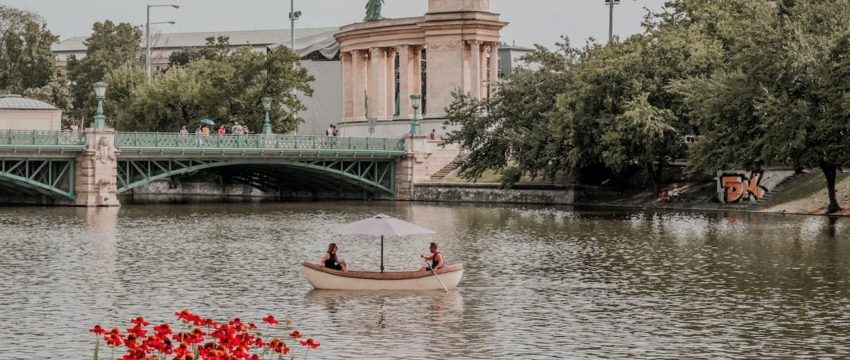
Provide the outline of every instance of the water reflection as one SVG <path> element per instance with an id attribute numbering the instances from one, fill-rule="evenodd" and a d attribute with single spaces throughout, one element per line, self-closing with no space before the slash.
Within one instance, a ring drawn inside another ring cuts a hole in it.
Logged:
<path id="1" fill-rule="evenodd" d="M 0 208 L 1 245 L 0 260 L 0 321 L 14 325 L 10 336 L 0 338 L 0 348 L 8 358 L 89 357 L 93 344 L 87 329 L 96 324 L 126 328 L 130 318 L 141 315 L 153 322 L 175 322 L 174 312 L 186 308 L 219 321 L 238 317 L 256 322 L 269 314 L 294 320 L 293 327 L 323 344 L 310 358 L 542 358 L 719 358 L 844 357 L 850 343 L 850 254 L 847 229 L 850 219 L 722 212 L 694 213 L 514 206 L 482 206 L 380 202 L 325 203 L 126 204 L 119 209 L 37 208 Z M 335 235 L 330 228 L 382 212 L 439 231 L 434 235 L 385 238 L 385 265 L 388 270 L 418 269 L 429 241 L 438 242 L 448 264 L 463 263 L 466 271 L 457 291 L 403 292 L 312 291 L 301 271 L 301 261 L 319 261 L 329 242 L 336 242 L 352 270 L 379 268 L 379 239 Z M 48 341 L 51 347 L 31 346 Z"/>

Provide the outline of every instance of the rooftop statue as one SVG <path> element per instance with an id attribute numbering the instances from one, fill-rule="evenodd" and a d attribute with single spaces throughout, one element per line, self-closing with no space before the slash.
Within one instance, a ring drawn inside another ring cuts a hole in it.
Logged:
<path id="1" fill-rule="evenodd" d="M 368 0 L 366 7 L 366 14 L 365 21 L 371 21 L 383 19 L 381 15 L 381 10 L 384 0 Z"/>

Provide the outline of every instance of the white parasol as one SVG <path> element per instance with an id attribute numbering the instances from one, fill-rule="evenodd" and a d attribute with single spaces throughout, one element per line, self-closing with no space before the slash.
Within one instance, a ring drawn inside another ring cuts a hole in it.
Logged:
<path id="1" fill-rule="evenodd" d="M 369 218 L 342 225 L 330 231 L 338 234 L 357 235 L 370 235 L 381 236 L 381 272 L 384 272 L 383 257 L 383 236 L 399 236 L 423 234 L 434 234 L 435 232 L 426 228 L 383 214 L 379 214 Z"/>

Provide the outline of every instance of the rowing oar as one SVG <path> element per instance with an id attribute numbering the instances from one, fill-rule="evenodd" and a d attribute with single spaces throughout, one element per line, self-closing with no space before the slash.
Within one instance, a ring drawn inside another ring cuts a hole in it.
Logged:
<path id="1" fill-rule="evenodd" d="M 448 289 L 439 277 L 436 272 L 436 269 L 432 269 L 433 274 L 437 277 L 438 280 L 444 288 L 447 293 L 448 291 Z M 425 261 L 429 268 L 431 264 L 428 264 L 428 261 L 424 259 L 422 260 Z"/>

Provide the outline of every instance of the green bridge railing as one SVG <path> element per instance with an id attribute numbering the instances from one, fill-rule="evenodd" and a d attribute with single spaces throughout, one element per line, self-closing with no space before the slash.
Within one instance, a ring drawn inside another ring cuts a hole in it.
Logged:
<path id="1" fill-rule="evenodd" d="M 132 132 L 116 132 L 115 145 L 120 149 L 161 149 L 165 148 L 176 149 L 255 150 L 312 150 L 404 152 L 404 139 L 396 138 L 371 138 L 349 137 L 307 136 L 268 134 L 257 134 L 241 135 L 227 134 L 223 135 L 213 134 L 208 135 L 196 134 L 162 133 Z"/>
<path id="2" fill-rule="evenodd" d="M 0 147 L 46 147 L 44 148 L 57 147 L 81 148 L 84 143 L 84 132 L 80 131 L 29 130 L 0 130 Z"/>
<path id="3" fill-rule="evenodd" d="M 404 153 L 405 139 L 397 138 L 350 137 L 307 136 L 268 134 L 235 135 L 231 134 L 222 135 L 214 134 L 207 135 L 193 134 L 134 132 L 115 132 L 115 144 L 117 148 L 138 151 L 161 151 L 165 149 L 172 151 L 204 151 L 211 150 L 227 152 L 262 151 L 270 150 L 295 151 L 315 151 L 331 153 L 342 152 L 357 152 L 366 151 L 393 154 Z M 0 148 L 56 150 L 82 150 L 85 143 L 84 131 L 5 130 L 0 130 Z"/>

